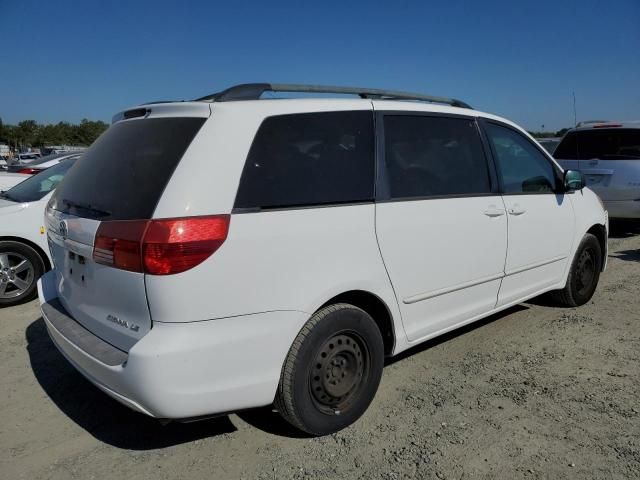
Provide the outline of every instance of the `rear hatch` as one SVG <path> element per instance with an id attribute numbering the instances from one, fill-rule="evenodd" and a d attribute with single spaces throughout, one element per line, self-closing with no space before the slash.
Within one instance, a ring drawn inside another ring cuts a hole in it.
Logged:
<path id="1" fill-rule="evenodd" d="M 566 168 L 576 168 L 582 171 L 586 177 L 587 185 L 599 195 L 604 201 L 640 200 L 640 128 L 627 128 L 611 126 L 596 127 L 588 129 L 572 131 L 566 135 L 554 153 L 554 157 Z"/>
<path id="2" fill-rule="evenodd" d="M 122 229 L 123 224 L 129 235 L 144 227 L 144 221 L 151 218 L 158 202 L 177 165 L 209 114 L 208 105 L 194 112 L 202 116 L 167 116 L 166 112 L 154 118 L 150 109 L 143 109 L 140 117 L 120 121 L 111 126 L 92 146 L 69 172 L 52 197 L 46 212 L 49 246 L 54 264 L 59 300 L 72 317 L 97 336 L 118 348 L 127 351 L 152 328 L 145 287 L 145 274 L 138 268 L 131 266 L 127 253 L 127 240 L 121 240 L 120 251 L 126 255 L 117 259 L 120 268 L 114 267 L 116 247 L 111 252 L 99 247 L 96 251 L 96 234 L 105 230 Z"/>

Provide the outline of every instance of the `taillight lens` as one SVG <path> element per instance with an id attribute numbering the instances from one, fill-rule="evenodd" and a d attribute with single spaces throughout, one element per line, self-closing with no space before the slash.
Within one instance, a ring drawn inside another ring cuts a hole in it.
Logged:
<path id="1" fill-rule="evenodd" d="M 41 171 L 41 169 L 31 168 L 22 168 L 16 173 L 27 174 L 33 174 L 37 173 Z"/>
<path id="2" fill-rule="evenodd" d="M 215 252 L 227 238 L 230 216 L 194 217 L 151 221 L 144 237 L 143 248 L 143 257 L 145 272 L 156 275 L 165 275 L 183 272 L 190 269 L 199 264 Z"/>
<path id="3" fill-rule="evenodd" d="M 230 215 L 209 216 L 135 221 L 107 221 L 101 223 L 96 235 L 93 257 L 96 262 L 126 270 L 157 275 L 168 275 L 183 272 L 197 266 L 214 253 L 226 241 L 230 220 Z"/>
<path id="4" fill-rule="evenodd" d="M 143 266 L 141 254 L 142 249 L 141 244 L 145 231 L 147 227 L 148 221 L 107 221 L 101 223 L 96 234 L 94 245 L 93 256 L 94 260 L 98 263 L 113 266 L 120 269 L 136 272 L 143 272 Z"/>

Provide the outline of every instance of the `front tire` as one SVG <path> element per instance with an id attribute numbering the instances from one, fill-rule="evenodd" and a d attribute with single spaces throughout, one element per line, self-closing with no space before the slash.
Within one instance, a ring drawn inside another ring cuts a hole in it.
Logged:
<path id="1" fill-rule="evenodd" d="M 33 299 L 37 294 L 37 281 L 44 272 L 45 266 L 43 259 L 31 246 L 15 241 L 0 241 L 0 307 L 13 306 Z"/>
<path id="2" fill-rule="evenodd" d="M 575 254 L 568 277 L 566 286 L 561 290 L 556 291 L 552 293 L 554 300 L 562 306 L 569 307 L 575 307 L 580 306 L 588 302 L 592 297 L 598 284 L 599 278 L 603 263 L 601 246 L 597 238 L 592 234 L 587 233 L 583 238 Z"/>
<path id="3" fill-rule="evenodd" d="M 283 418 L 297 428 L 311 435 L 319 436 L 334 433 L 352 424 L 366 411 L 376 392 L 381 378 L 384 361 L 384 350 L 382 336 L 376 323 L 368 313 L 350 304 L 335 304 L 324 308 L 315 313 L 297 336 L 286 358 L 274 404 Z"/>

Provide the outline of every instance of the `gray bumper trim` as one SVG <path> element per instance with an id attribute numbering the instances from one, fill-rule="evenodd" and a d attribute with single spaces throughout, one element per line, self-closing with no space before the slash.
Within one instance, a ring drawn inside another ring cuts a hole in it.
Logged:
<path id="1" fill-rule="evenodd" d="M 58 299 L 54 299 L 41 305 L 42 311 L 46 318 L 59 333 L 84 352 L 109 366 L 117 366 L 122 364 L 128 359 L 128 354 L 106 342 L 95 335 L 88 330 L 71 317 L 68 314 Z"/>

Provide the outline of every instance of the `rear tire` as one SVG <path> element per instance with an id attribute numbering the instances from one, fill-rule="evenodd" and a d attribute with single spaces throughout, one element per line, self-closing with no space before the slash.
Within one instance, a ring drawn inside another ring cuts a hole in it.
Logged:
<path id="1" fill-rule="evenodd" d="M 566 286 L 561 290 L 551 292 L 553 300 L 561 306 L 570 307 L 575 307 L 580 306 L 586 303 L 592 298 L 598 283 L 603 262 L 601 246 L 597 238 L 593 235 L 588 233 L 583 238 L 575 254 L 568 277 Z"/>
<path id="2" fill-rule="evenodd" d="M 315 313 L 297 336 L 286 358 L 274 404 L 283 418 L 297 428 L 311 435 L 319 436 L 334 433 L 354 423 L 368 408 L 378 388 L 384 364 L 384 350 L 382 336 L 376 323 L 369 314 L 357 307 L 347 304 L 335 304 L 324 308 Z"/>
<path id="3" fill-rule="evenodd" d="M 38 252 L 31 247 L 23 243 L 15 241 L 0 241 L 0 307 L 12 306 L 32 300 L 37 294 L 37 282 L 45 270 L 45 264 Z"/>

